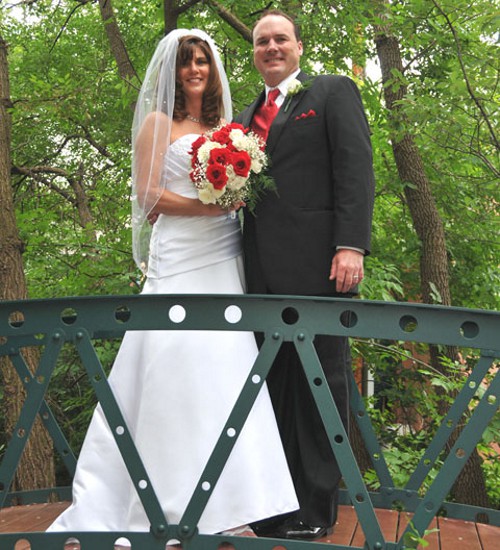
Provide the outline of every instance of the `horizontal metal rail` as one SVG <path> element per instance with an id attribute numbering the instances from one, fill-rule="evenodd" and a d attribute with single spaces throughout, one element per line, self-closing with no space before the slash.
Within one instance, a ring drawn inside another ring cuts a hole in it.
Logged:
<path id="1" fill-rule="evenodd" d="M 63 345 L 73 344 L 108 421 L 151 525 L 150 533 L 17 533 L 0 535 L 0 547 L 12 547 L 21 539 L 29 540 L 32 549 L 59 550 L 69 536 L 76 537 L 86 549 L 109 550 L 118 537 L 123 536 L 142 550 L 164 549 L 166 541 L 173 538 L 180 540 L 184 548 L 215 548 L 228 537 L 198 534 L 197 525 L 225 464 L 247 417 L 283 342 L 293 342 L 298 354 L 345 482 L 341 500 L 354 506 L 366 539 L 364 549 L 402 549 L 404 537 L 398 542 L 385 541 L 375 513 L 375 507 L 391 508 L 397 505 L 414 514 L 410 529 L 422 537 L 433 518 L 444 510 L 449 517 L 472 520 L 486 517 L 491 524 L 500 526 L 500 511 L 445 502 L 449 490 L 499 407 L 500 393 L 500 376 L 498 372 L 491 378 L 491 367 L 500 354 L 500 314 L 496 312 L 417 304 L 309 297 L 238 295 L 134 295 L 0 302 L 0 355 L 9 358 L 26 388 L 26 399 L 12 437 L 0 463 L 0 507 L 10 504 L 14 500 L 38 502 L 54 492 L 68 496 L 68 488 L 49 488 L 31 493 L 9 493 L 10 487 L 35 419 L 39 415 L 50 433 L 69 473 L 74 474 L 76 459 L 44 398 Z M 210 330 L 263 332 L 264 343 L 179 524 L 170 524 L 162 509 L 107 380 L 94 346 L 97 339 L 121 338 L 125 332 L 135 330 Z M 405 487 L 395 487 L 367 410 L 353 378 L 351 406 L 380 482 L 381 490 L 373 494 L 366 487 L 313 345 L 316 334 L 434 344 L 479 349 L 480 357 Z M 425 495 L 420 497 L 423 484 L 476 393 L 488 373 L 491 380 Z M 233 537 L 230 542 L 237 548 L 270 548 L 283 544 L 276 540 Z M 42 352 L 37 371 L 31 374 L 20 351 L 27 346 L 37 346 Z M 302 548 L 311 543 L 286 540 L 286 548 Z M 349 547 L 329 544 L 328 548 L 344 549 Z M 316 550 L 324 545 L 314 542 Z M 406 542 L 408 548 L 417 543 Z"/>

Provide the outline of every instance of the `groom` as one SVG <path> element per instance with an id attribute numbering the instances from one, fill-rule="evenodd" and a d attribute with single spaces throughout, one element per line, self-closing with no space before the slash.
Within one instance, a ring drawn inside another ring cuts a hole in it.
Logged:
<path id="1" fill-rule="evenodd" d="M 245 212 L 244 229 L 244 247 L 247 284 L 249 293 L 352 297 L 363 277 L 363 258 L 369 252 L 374 189 L 374 181 L 369 130 L 358 89 L 348 77 L 328 75 L 311 78 L 298 69 L 303 48 L 298 29 L 291 18 L 277 9 L 264 12 L 253 28 L 254 64 L 264 79 L 265 90 L 238 118 L 239 122 L 268 137 L 266 149 L 271 158 L 270 173 L 277 185 L 277 193 L 268 193 L 257 206 L 254 216 Z M 338 486 L 341 476 L 298 357 L 292 343 L 284 343 L 267 379 L 287 458 L 300 504 L 299 512 L 255 524 L 254 529 L 258 535 L 295 539 L 316 539 L 330 532 L 337 515 Z M 349 345 L 346 337 L 318 335 L 314 343 L 332 393 L 346 428 L 348 424 L 348 391 L 347 372 L 351 365 Z M 275 116 L 270 129 L 266 129 L 266 118 Z"/>

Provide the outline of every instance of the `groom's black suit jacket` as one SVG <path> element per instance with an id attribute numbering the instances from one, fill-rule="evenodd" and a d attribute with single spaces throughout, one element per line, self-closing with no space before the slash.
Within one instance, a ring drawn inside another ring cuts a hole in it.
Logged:
<path id="1" fill-rule="evenodd" d="M 369 253 L 374 186 L 369 130 L 358 89 L 350 79 L 340 76 L 320 76 L 310 80 L 302 71 L 297 78 L 312 84 L 291 98 L 286 98 L 271 127 L 266 149 L 271 159 L 270 174 L 277 184 L 277 194 L 268 192 L 257 205 L 254 216 L 245 211 L 243 234 L 247 285 L 249 293 L 335 296 L 335 282 L 329 281 L 331 263 L 337 246 L 356 247 Z M 300 506 L 297 518 L 310 525 L 329 527 L 335 522 L 338 484 L 341 476 L 297 354 L 292 343 L 284 343 L 271 369 L 267 381 Z M 351 365 L 347 337 L 317 335 L 314 344 L 344 425 L 348 424 L 348 385 L 347 372 Z M 263 102 L 264 92 L 236 119 L 246 127 L 250 126 L 255 110 Z"/>
<path id="2" fill-rule="evenodd" d="M 335 283 L 328 280 L 332 258 L 338 245 L 356 247 L 369 252 L 374 186 L 369 130 L 358 89 L 351 79 L 341 76 L 319 76 L 314 78 L 311 86 L 308 76 L 302 72 L 296 77 L 303 82 L 309 81 L 299 93 L 285 99 L 270 129 L 266 149 L 271 159 L 270 174 L 277 184 L 277 194 L 269 191 L 257 207 L 254 216 L 246 212 L 244 226 L 244 244 L 248 290 L 254 293 L 270 292 L 277 294 L 318 295 L 335 295 Z M 255 110 L 263 100 L 263 93 L 236 119 L 246 127 L 250 126 Z"/>

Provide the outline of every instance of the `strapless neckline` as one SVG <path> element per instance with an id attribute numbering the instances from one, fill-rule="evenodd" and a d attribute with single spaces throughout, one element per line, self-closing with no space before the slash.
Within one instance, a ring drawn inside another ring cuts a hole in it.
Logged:
<path id="1" fill-rule="evenodd" d="M 182 140 L 187 137 L 194 138 L 193 141 L 199 137 L 201 137 L 202 134 L 193 133 L 189 133 L 181 136 L 175 140 L 170 143 L 170 146 L 172 146 Z"/>

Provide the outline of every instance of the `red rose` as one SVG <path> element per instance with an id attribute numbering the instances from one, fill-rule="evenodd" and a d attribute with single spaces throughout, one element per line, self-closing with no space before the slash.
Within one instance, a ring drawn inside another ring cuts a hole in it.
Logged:
<path id="1" fill-rule="evenodd" d="M 232 123 L 227 126 L 229 126 L 231 131 L 233 130 L 237 130 L 237 129 L 242 131 L 245 133 L 247 133 L 249 129 L 248 128 L 244 128 L 244 126 L 238 123 Z"/>
<path id="2" fill-rule="evenodd" d="M 197 152 L 202 145 L 207 141 L 206 137 L 202 135 L 193 142 L 191 150 L 189 153 L 195 156 Z"/>
<path id="3" fill-rule="evenodd" d="M 219 130 L 214 132 L 211 137 L 212 141 L 214 141 L 223 145 L 225 145 L 230 141 L 229 134 L 231 130 L 227 125 Z"/>
<path id="4" fill-rule="evenodd" d="M 216 163 L 225 166 L 231 162 L 231 151 L 226 148 L 215 148 L 210 151 L 209 162 L 211 164 Z"/>
<path id="5" fill-rule="evenodd" d="M 247 177 L 249 173 L 251 165 L 251 158 L 245 150 L 240 152 L 234 152 L 232 155 L 232 163 L 235 172 L 238 176 Z"/>
<path id="6" fill-rule="evenodd" d="M 224 165 L 219 164 L 215 163 L 209 165 L 207 169 L 206 175 L 209 182 L 213 185 L 215 189 L 220 190 L 224 188 L 226 184 L 228 179 Z"/>

